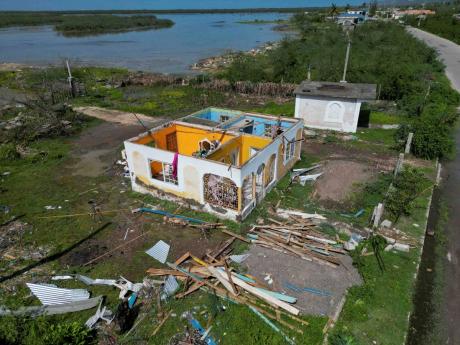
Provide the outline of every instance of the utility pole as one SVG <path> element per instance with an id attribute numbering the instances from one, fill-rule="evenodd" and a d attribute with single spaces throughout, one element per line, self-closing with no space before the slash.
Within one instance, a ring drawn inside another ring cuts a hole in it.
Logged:
<path id="1" fill-rule="evenodd" d="M 70 61 L 66 60 L 66 64 L 68 73 L 68 80 L 70 91 L 72 97 L 75 97 L 76 94 L 72 76 L 71 73 L 69 62 Z"/>
<path id="2" fill-rule="evenodd" d="M 310 82 L 311 78 L 311 64 L 308 65 L 307 80 L 309 80 Z"/>
<path id="3" fill-rule="evenodd" d="M 347 33 L 348 39 L 348 43 L 346 53 L 344 68 L 342 80 L 339 82 L 344 83 L 348 82 L 346 80 L 346 78 L 347 68 L 349 59 L 349 55 L 351 46 L 351 41 L 348 34 Z"/>

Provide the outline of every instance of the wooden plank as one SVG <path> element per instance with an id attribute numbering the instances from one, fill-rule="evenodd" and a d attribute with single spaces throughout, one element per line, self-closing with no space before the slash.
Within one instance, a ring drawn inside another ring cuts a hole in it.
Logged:
<path id="1" fill-rule="evenodd" d="M 226 260 L 224 260 L 224 267 L 229 281 L 232 287 L 232 289 L 235 295 L 238 295 L 238 290 L 235 285 L 231 277 L 231 273 L 228 264 Z"/>
<path id="2" fill-rule="evenodd" d="M 178 299 L 182 298 L 197 290 L 201 287 L 205 285 L 204 284 L 203 282 L 196 282 L 186 291 L 175 295 L 175 298 Z"/>
<path id="3" fill-rule="evenodd" d="M 251 243 L 251 241 L 243 237 L 228 230 L 222 230 L 222 232 L 227 234 L 228 235 L 232 236 L 242 241 L 247 243 Z"/>
<path id="4" fill-rule="evenodd" d="M 208 266 L 207 268 L 212 275 L 229 291 L 232 295 L 236 295 L 236 294 L 233 290 L 232 284 L 227 280 L 224 278 L 223 274 L 220 273 L 218 269 L 212 266 Z"/>
<path id="5" fill-rule="evenodd" d="M 186 252 L 186 253 L 181 256 L 181 257 L 176 260 L 174 264 L 177 265 L 179 265 L 188 259 L 191 255 L 191 253 L 190 252 Z"/>
<path id="6" fill-rule="evenodd" d="M 298 309 L 292 306 L 285 302 L 281 301 L 274 297 L 273 297 L 266 293 L 248 284 L 242 280 L 237 277 L 232 273 L 232 278 L 235 284 L 254 295 L 264 300 L 270 304 L 281 308 L 291 313 L 292 314 L 297 315 L 301 312 Z"/>

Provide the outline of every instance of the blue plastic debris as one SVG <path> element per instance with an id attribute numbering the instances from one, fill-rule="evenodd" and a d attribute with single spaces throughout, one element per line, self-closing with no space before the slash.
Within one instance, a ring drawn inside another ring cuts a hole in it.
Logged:
<path id="1" fill-rule="evenodd" d="M 206 331 L 201 325 L 198 320 L 197 320 L 193 318 L 189 320 L 189 321 L 192 327 L 199 331 L 200 335 L 204 335 Z M 208 335 L 207 335 L 204 340 L 207 345 L 217 345 L 213 338 Z"/>
<path id="2" fill-rule="evenodd" d="M 138 294 L 134 293 L 133 294 L 132 293 L 128 299 L 128 305 L 129 309 L 132 309 L 137 299 L 137 295 Z"/>
<path id="3" fill-rule="evenodd" d="M 202 224 L 207 222 L 201 220 L 184 216 L 180 215 L 173 214 L 166 211 L 147 208 L 140 208 L 133 210 L 133 212 L 144 212 L 161 215 L 166 216 L 172 218 L 177 218 L 186 220 L 190 222 Z"/>
<path id="4" fill-rule="evenodd" d="M 284 287 L 291 290 L 299 293 L 302 292 L 307 292 L 318 295 L 323 296 L 331 296 L 333 295 L 329 292 L 322 290 L 306 287 L 304 287 L 302 288 L 290 283 L 286 282 L 284 283 Z"/>

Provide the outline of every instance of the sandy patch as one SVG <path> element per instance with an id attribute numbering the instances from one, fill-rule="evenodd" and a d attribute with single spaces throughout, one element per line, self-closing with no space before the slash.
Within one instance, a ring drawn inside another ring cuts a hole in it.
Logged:
<path id="1" fill-rule="evenodd" d="M 88 116 L 94 117 L 108 122 L 116 123 L 124 125 L 139 125 L 139 120 L 147 126 L 150 126 L 159 121 L 164 120 L 161 118 L 150 117 L 142 114 L 137 113 L 125 112 L 117 110 L 103 108 L 99 107 L 91 106 L 87 106 L 85 107 L 74 107 L 73 109 L 78 112 L 82 113 Z"/>
<path id="2" fill-rule="evenodd" d="M 332 160 L 324 163 L 321 169 L 323 175 L 316 181 L 315 186 L 314 195 L 320 200 L 330 200 L 336 202 L 341 202 L 345 200 L 353 190 L 358 183 L 363 183 L 368 181 L 374 176 L 374 169 L 370 168 L 367 164 L 353 161 L 337 160 Z"/>
<path id="3" fill-rule="evenodd" d="M 361 284 L 362 281 L 358 272 L 352 265 L 352 259 L 347 255 L 340 256 L 341 263 L 343 264 L 335 268 L 313 262 L 306 261 L 300 258 L 268 249 L 253 245 L 248 252 L 250 255 L 243 264 L 248 268 L 248 273 L 254 276 L 261 282 L 265 282 L 264 278 L 269 274 L 273 280 L 273 284 L 269 287 L 274 290 L 297 298 L 297 302 L 293 305 L 301 310 L 302 314 L 323 315 L 332 316 L 337 306 L 348 288 L 354 285 Z M 286 287 L 286 283 L 302 288 L 310 288 L 329 293 L 330 296 L 319 295 L 309 292 L 296 292 Z"/>

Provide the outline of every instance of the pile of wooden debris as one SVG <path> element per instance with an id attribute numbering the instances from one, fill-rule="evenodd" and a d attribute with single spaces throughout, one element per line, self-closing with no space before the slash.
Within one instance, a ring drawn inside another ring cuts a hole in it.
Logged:
<path id="1" fill-rule="evenodd" d="M 317 229 L 317 225 L 310 221 L 299 220 L 295 223 L 290 224 L 278 222 L 266 225 L 254 225 L 247 236 L 251 239 L 251 242 L 257 245 L 297 256 L 308 261 L 313 261 L 335 267 L 340 265 L 340 255 L 346 254 L 339 238 L 332 239 Z"/>
<path id="2" fill-rule="evenodd" d="M 251 276 L 236 272 L 234 268 L 230 267 L 228 261 L 228 254 L 231 250 L 230 246 L 236 238 L 232 236 L 229 240 L 225 241 L 221 246 L 206 254 L 206 258 L 202 259 L 195 257 L 188 251 L 173 263 L 165 262 L 169 269 L 157 268 L 151 268 L 146 271 L 151 276 L 173 276 L 177 279 L 183 281 L 183 289 L 176 292 L 175 298 L 180 299 L 198 290 L 202 289 L 239 304 L 247 305 L 250 309 L 265 321 L 276 328 L 287 340 L 291 341 L 269 318 L 299 333 L 304 333 L 299 324 L 307 325 L 309 323 L 296 316 L 301 312 L 294 306 L 296 298 L 272 290 L 263 283 Z M 229 234 L 240 236 L 224 230 Z M 291 322 L 285 321 L 287 316 Z M 286 316 L 283 320 L 280 315 Z"/>

